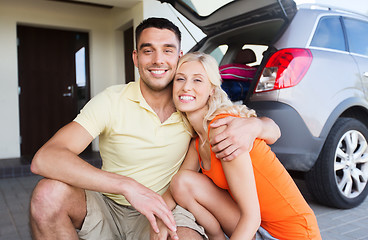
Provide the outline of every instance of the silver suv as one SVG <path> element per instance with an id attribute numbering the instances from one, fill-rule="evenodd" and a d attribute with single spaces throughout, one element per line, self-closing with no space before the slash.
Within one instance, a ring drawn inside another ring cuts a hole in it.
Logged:
<path id="1" fill-rule="evenodd" d="M 247 86 L 241 85 L 244 81 L 235 80 L 231 82 L 234 91 L 240 88 L 240 92 L 231 92 L 228 79 L 224 80 L 227 84 L 227 89 L 234 100 L 255 109 L 260 116 L 269 116 L 280 126 L 282 137 L 271 147 L 285 167 L 289 170 L 304 172 L 307 185 L 311 193 L 320 203 L 337 208 L 351 208 L 361 203 L 368 194 L 368 127 L 368 20 L 367 16 L 319 6 L 306 5 L 297 7 L 292 0 L 270 0 L 266 1 L 252 0 L 231 1 L 223 6 L 213 6 L 216 2 L 203 7 L 195 1 L 160 1 L 169 2 L 179 11 L 202 30 L 207 36 L 198 43 L 191 51 L 201 51 L 209 53 L 216 57 L 220 65 L 233 64 L 241 49 L 252 49 L 257 58 L 243 63 L 256 69 L 252 78 L 247 81 Z"/>

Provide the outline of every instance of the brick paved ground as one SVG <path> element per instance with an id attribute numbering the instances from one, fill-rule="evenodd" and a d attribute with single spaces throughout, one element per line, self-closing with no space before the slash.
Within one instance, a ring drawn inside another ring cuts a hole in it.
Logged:
<path id="1" fill-rule="evenodd" d="M 0 240 L 30 240 L 28 214 L 29 204 L 29 200 L 32 190 L 41 177 L 32 175 L 32 176 L 0 179 Z M 341 210 L 329 208 L 316 204 L 311 200 L 302 180 L 296 180 L 297 184 L 300 188 L 303 194 L 315 212 L 321 230 L 322 236 L 324 240 L 368 240 L 368 199 L 356 208 L 348 210 Z"/>
<path id="2" fill-rule="evenodd" d="M 29 228 L 28 212 L 29 206 L 29 201 L 31 193 L 34 187 L 41 177 L 37 176 L 30 176 L 26 177 L 0 179 L 0 240 L 27 240 L 31 239 Z"/>
<path id="3" fill-rule="evenodd" d="M 318 222 L 323 240 L 368 240 L 368 198 L 360 205 L 353 209 L 343 210 L 326 207 L 319 204 L 313 201 L 308 192 L 303 180 L 294 179 L 305 198 L 310 205 L 314 211 Z"/>

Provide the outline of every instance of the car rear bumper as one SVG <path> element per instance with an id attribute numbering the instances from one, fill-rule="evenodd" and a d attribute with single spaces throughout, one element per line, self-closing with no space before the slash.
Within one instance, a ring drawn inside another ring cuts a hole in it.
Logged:
<path id="1" fill-rule="evenodd" d="M 325 139 L 323 139 L 312 136 L 306 125 L 301 117 L 293 108 L 286 104 L 278 102 L 261 101 L 247 103 L 247 106 L 256 110 L 258 116 L 265 116 L 271 118 L 280 127 L 281 133 L 281 137 L 275 144 L 271 145 L 272 149 L 287 170 L 307 171 L 311 169 L 316 161 L 324 143 Z"/>

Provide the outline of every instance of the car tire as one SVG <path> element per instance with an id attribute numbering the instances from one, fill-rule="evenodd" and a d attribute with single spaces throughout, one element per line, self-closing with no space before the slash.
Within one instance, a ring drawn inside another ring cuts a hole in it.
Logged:
<path id="1" fill-rule="evenodd" d="M 346 209 L 354 207 L 362 203 L 368 193 L 368 186 L 367 182 L 368 176 L 368 130 L 366 126 L 356 119 L 350 118 L 339 118 L 332 128 L 328 136 L 317 161 L 311 170 L 306 173 L 306 183 L 309 190 L 312 195 L 319 202 L 325 205 L 337 208 Z"/>

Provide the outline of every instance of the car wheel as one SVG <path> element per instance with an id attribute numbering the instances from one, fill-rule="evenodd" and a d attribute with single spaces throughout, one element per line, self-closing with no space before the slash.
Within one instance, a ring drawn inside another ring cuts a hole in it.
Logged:
<path id="1" fill-rule="evenodd" d="M 306 175 L 306 183 L 309 190 L 316 200 L 323 204 L 333 207 L 341 208 L 345 209 L 354 207 L 360 204 L 366 198 L 368 191 L 367 178 L 368 180 L 368 130 L 366 126 L 356 119 L 348 118 L 339 118 L 332 128 L 327 138 L 319 157 L 314 166 Z"/>

